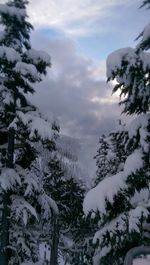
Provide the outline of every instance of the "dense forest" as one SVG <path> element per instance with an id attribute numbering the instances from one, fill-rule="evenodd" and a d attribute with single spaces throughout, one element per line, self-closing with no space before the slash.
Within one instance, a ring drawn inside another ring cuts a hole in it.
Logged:
<path id="1" fill-rule="evenodd" d="M 39 51 L 34 49 L 30 40 L 30 35 L 33 28 L 29 21 L 26 9 L 28 4 L 28 0 L 11 0 L 4 4 L 0 4 L 0 22 L 2 31 L 0 33 L 0 265 L 57 265 L 61 263 L 68 265 L 123 265 L 127 252 L 134 247 L 143 246 L 149 246 L 150 199 L 150 55 L 149 51 L 150 45 L 150 24 L 138 35 L 136 47 L 120 49 L 110 54 L 107 59 L 107 81 L 115 83 L 112 93 L 119 92 L 119 99 L 124 113 L 129 117 L 130 123 L 126 124 L 120 120 L 116 129 L 100 136 L 94 158 L 96 162 L 97 172 L 90 188 L 87 184 L 84 177 L 85 172 L 81 166 L 78 156 L 78 147 L 75 139 L 61 134 L 61 129 L 56 120 L 48 117 L 29 101 L 29 94 L 34 95 L 36 84 L 41 82 L 45 77 L 49 68 L 53 67 L 50 56 L 44 51 Z M 150 8 L 150 0 L 145 0 L 141 6 Z M 41 247 L 48 249 L 48 254 L 44 252 L 44 261 L 40 251 Z"/>

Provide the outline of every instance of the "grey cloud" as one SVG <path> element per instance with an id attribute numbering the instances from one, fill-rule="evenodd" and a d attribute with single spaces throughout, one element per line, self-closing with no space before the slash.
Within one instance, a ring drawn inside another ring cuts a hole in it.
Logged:
<path id="1" fill-rule="evenodd" d="M 92 75 L 95 65 L 91 60 L 77 53 L 76 43 L 69 39 L 57 39 L 51 40 L 42 36 L 42 42 L 41 40 L 41 36 L 35 33 L 32 40 L 34 48 L 46 50 L 51 55 L 52 61 L 52 67 L 44 81 L 39 85 L 37 87 L 37 92 L 33 99 L 34 103 L 39 106 L 42 111 L 46 113 L 52 112 L 60 121 L 62 131 L 79 138 L 97 137 L 105 131 L 111 130 L 114 126 L 118 114 L 119 116 L 119 110 L 117 104 L 108 102 L 102 103 L 93 102 L 90 100 L 94 97 L 100 97 L 105 98 L 109 92 L 111 97 L 111 89 L 110 85 L 107 85 L 105 81 L 101 81 L 97 79 Z"/>

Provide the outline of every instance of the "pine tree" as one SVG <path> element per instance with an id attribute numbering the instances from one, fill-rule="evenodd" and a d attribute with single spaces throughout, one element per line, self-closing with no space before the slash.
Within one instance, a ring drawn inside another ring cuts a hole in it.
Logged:
<path id="1" fill-rule="evenodd" d="M 145 222 L 149 222 L 150 213 L 149 208 L 150 159 L 150 116 L 149 112 L 150 108 L 150 89 L 149 85 L 150 81 L 149 74 L 150 66 L 150 57 L 149 53 L 142 50 L 149 46 L 143 46 L 143 41 L 150 44 L 149 40 L 144 38 L 146 35 L 144 31 L 142 32 L 143 39 L 135 49 L 129 48 L 121 49 L 108 56 L 107 63 L 107 72 L 108 80 L 116 79 L 117 83 L 112 92 L 119 91 L 121 96 L 120 104 L 124 107 L 123 112 L 130 115 L 137 114 L 128 129 L 128 137 L 124 136 L 122 140 L 128 153 L 121 171 L 116 174 L 106 178 L 102 181 L 93 189 L 89 191 L 84 200 L 84 209 L 85 213 L 94 212 L 98 213 L 99 217 L 99 228 L 94 237 L 95 251 L 93 259 L 95 265 L 107 265 L 111 263 L 119 265 L 123 264 L 124 258 L 129 249 L 136 246 L 145 245 L 149 244 L 149 239 L 145 236 L 144 229 Z"/>
<path id="2" fill-rule="evenodd" d="M 81 177 L 81 171 L 78 164 L 76 149 L 76 142 L 74 146 L 74 140 L 60 135 L 55 141 L 48 142 L 43 146 L 40 144 L 37 149 L 40 150 L 41 156 L 40 162 L 41 166 L 41 170 L 44 174 L 43 182 L 44 186 L 44 189 L 57 204 L 59 210 L 59 214 L 52 213 L 52 218 L 41 224 L 42 227 L 41 232 L 41 241 L 46 242 L 50 247 L 51 254 L 50 257 L 50 264 L 59 264 L 59 257 L 63 257 L 64 262 L 74 265 L 84 264 L 91 265 L 92 263 L 92 255 L 93 247 L 91 243 L 92 239 L 91 233 L 94 234 L 92 229 L 91 222 L 87 221 L 84 215 L 82 207 L 83 199 L 86 189 Z"/>
<path id="3" fill-rule="evenodd" d="M 40 217 L 47 218 L 51 215 L 51 211 L 57 211 L 57 207 L 53 200 L 45 193 L 42 183 L 41 175 L 36 171 L 38 154 L 34 143 L 40 141 L 44 142 L 48 139 L 52 138 L 53 132 L 51 126 L 28 101 L 26 95 L 30 93 L 34 93 L 34 83 L 41 81 L 43 74 L 46 74 L 46 67 L 50 65 L 50 58 L 46 53 L 37 51 L 31 48 L 30 41 L 30 32 L 33 26 L 27 21 L 26 6 L 29 2 L 25 0 L 13 0 L 4 5 L 0 4 L 0 20 L 3 30 L 0 37 L 0 131 L 1 140 L 0 145 L 0 161 L 1 165 L 0 186 L 0 201 L 1 205 L 0 212 L 0 235 L 0 265 L 15 265 L 35 263 L 40 259 L 38 251 L 38 239 L 39 235 L 36 231 L 35 226 L 38 225 Z"/>
<path id="4" fill-rule="evenodd" d="M 96 164 L 97 168 L 96 175 L 97 175 L 96 179 L 95 184 L 97 184 L 102 180 L 109 174 L 110 170 L 110 161 L 108 157 L 108 154 L 110 150 L 110 146 L 107 137 L 104 135 L 103 134 L 100 138 L 99 143 L 99 148 L 97 152 L 97 154 L 94 158 L 96 159 Z"/>
<path id="5" fill-rule="evenodd" d="M 112 132 L 108 135 L 102 135 L 100 138 L 99 143 L 100 145 L 96 155 L 94 158 L 96 159 L 96 164 L 97 168 L 96 175 L 95 183 L 96 185 L 102 180 L 106 177 L 110 176 L 117 173 L 121 170 L 122 170 L 123 165 L 127 156 L 128 151 L 125 147 L 124 144 L 128 137 L 128 134 L 125 128 L 125 125 L 122 125 L 120 120 L 120 125 Z"/>
<path id="6" fill-rule="evenodd" d="M 109 140 L 111 144 L 112 153 L 110 158 L 109 160 L 110 166 L 110 170 L 109 175 L 117 174 L 119 172 L 123 170 L 123 167 L 126 159 L 130 152 L 127 147 L 126 144 L 129 138 L 127 128 L 126 130 L 126 125 L 121 123 L 121 120 L 119 120 L 119 126 L 117 126 L 117 128 L 109 134 Z"/>
<path id="7" fill-rule="evenodd" d="M 46 240 L 50 243 L 51 253 L 51 257 L 50 264 L 58 264 L 59 256 L 63 256 L 63 259 L 67 261 L 71 259 L 73 254 L 76 250 L 76 234 L 79 227 L 79 221 L 83 215 L 82 207 L 83 195 L 85 193 L 85 189 L 83 183 L 77 179 L 77 175 L 79 174 L 78 169 L 75 164 L 76 164 L 76 157 L 73 150 L 69 150 L 65 146 L 64 142 L 66 138 L 63 141 L 63 147 L 61 146 L 59 137 L 56 141 L 56 143 L 53 147 L 53 151 L 50 147 L 50 151 L 42 150 L 46 153 L 44 161 L 44 189 L 57 204 L 59 211 L 59 215 L 53 214 L 51 221 L 51 225 L 47 223 L 45 230 L 47 232 L 43 236 L 43 241 Z M 49 236 L 47 235 L 49 230 Z"/>

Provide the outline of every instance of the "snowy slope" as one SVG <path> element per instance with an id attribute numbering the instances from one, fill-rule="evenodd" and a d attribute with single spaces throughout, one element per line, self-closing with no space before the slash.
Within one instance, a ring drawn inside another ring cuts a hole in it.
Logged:
<path id="1" fill-rule="evenodd" d="M 96 151 L 96 143 L 93 144 L 93 143 L 92 139 L 91 141 L 83 139 L 76 139 L 72 137 L 63 135 L 61 135 L 59 139 L 57 141 L 57 146 L 59 151 L 65 158 L 65 162 L 68 163 L 72 163 L 72 166 L 74 166 L 74 172 L 76 176 L 78 181 L 82 180 L 82 182 L 86 184 L 87 187 L 90 187 L 92 182 L 92 178 L 94 178 L 96 169 L 95 162 L 93 158 Z"/>

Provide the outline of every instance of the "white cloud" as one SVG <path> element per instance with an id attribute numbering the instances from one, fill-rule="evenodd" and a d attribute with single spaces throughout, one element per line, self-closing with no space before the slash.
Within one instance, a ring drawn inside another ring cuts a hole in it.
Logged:
<path id="1" fill-rule="evenodd" d="M 42 0 L 44 1 L 38 0 L 29 0 L 29 15 L 32 23 L 38 27 L 45 27 L 49 26 L 63 31 L 64 33 L 77 36 L 86 35 L 92 32 L 99 30 L 100 32 L 104 28 L 97 24 L 97 20 L 101 18 L 106 18 L 111 15 L 112 8 L 119 4 L 123 6 L 131 5 L 138 0 L 125 0 L 127 1 L 121 0 L 79 0 Z"/>
<path id="2" fill-rule="evenodd" d="M 106 81 L 106 62 L 107 61 L 103 60 L 98 63 L 100 64 L 96 64 L 95 68 L 94 65 L 92 68 L 91 77 L 93 77 L 93 79 L 98 80 L 102 80 Z"/>

